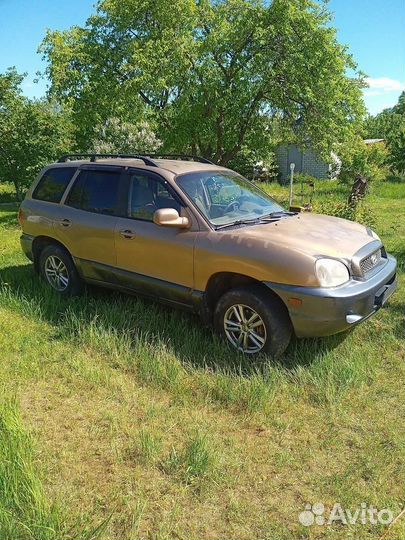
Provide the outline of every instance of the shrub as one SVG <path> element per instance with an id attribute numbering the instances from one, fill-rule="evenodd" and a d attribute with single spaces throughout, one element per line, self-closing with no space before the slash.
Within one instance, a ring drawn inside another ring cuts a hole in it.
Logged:
<path id="1" fill-rule="evenodd" d="M 342 218 L 357 222 L 374 229 L 376 225 L 376 219 L 371 207 L 363 202 L 360 202 L 355 206 L 350 205 L 346 202 L 338 202 L 331 200 L 324 201 L 315 203 L 314 208 L 315 212 Z"/>
<path id="2" fill-rule="evenodd" d="M 384 143 L 370 144 L 366 144 L 360 139 L 351 144 L 341 149 L 340 154 L 342 161 L 342 165 L 339 180 L 346 183 L 351 184 L 360 176 L 365 178 L 369 181 L 383 180 L 387 174 L 388 151 Z"/>
<path id="3" fill-rule="evenodd" d="M 261 180 L 271 181 L 277 178 L 278 174 L 278 168 L 276 162 L 274 152 L 269 152 L 265 155 L 261 154 L 246 147 L 244 147 L 237 155 L 234 159 L 231 160 L 227 166 L 249 179 L 255 178 Z"/>

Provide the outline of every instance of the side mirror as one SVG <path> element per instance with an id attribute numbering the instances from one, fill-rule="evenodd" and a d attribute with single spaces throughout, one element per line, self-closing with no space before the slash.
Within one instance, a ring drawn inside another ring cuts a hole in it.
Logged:
<path id="1" fill-rule="evenodd" d="M 165 209 L 160 209 L 154 212 L 153 218 L 153 222 L 158 225 L 162 226 L 182 228 L 188 228 L 190 225 L 190 220 L 186 217 L 181 217 L 178 212 L 178 211 L 172 208 L 163 208 Z"/>

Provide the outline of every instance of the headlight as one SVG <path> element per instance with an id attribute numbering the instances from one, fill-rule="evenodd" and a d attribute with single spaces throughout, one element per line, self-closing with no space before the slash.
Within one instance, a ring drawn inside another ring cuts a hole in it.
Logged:
<path id="1" fill-rule="evenodd" d="M 348 281 L 350 277 L 349 272 L 345 264 L 341 262 L 333 259 L 323 258 L 317 260 L 315 264 L 315 272 L 321 286 L 326 287 L 332 287 L 340 285 Z"/>
<path id="2" fill-rule="evenodd" d="M 380 237 L 370 228 L 367 228 L 367 232 L 369 235 L 370 236 L 376 240 L 377 240 L 381 241 Z"/>

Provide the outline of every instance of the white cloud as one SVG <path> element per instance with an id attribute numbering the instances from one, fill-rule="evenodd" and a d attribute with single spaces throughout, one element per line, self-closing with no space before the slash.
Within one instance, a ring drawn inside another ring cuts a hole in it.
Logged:
<path id="1" fill-rule="evenodd" d="M 379 90 L 369 90 L 365 89 L 363 92 L 365 96 L 378 96 L 383 95 L 383 92 Z"/>
<path id="2" fill-rule="evenodd" d="M 368 95 L 380 95 L 383 93 L 394 92 L 405 90 L 405 83 L 403 82 L 385 77 L 375 78 L 368 77 L 365 80 L 369 88 L 375 89 L 369 92 L 366 91 Z M 380 93 L 374 93 L 378 91 Z"/>

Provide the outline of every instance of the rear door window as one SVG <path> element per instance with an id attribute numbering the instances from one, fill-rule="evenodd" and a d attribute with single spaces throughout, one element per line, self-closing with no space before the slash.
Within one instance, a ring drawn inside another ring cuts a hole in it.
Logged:
<path id="1" fill-rule="evenodd" d="M 48 202 L 59 203 L 68 184 L 76 171 L 75 167 L 65 167 L 67 168 L 57 167 L 59 168 L 48 169 L 44 174 L 40 180 L 33 193 L 32 198 Z"/>
<path id="2" fill-rule="evenodd" d="M 120 180 L 121 176 L 120 171 L 108 171 L 99 170 L 95 171 L 81 171 L 69 193 L 65 204 L 86 211 L 104 214 L 115 215 L 119 215 L 120 197 Z"/>

